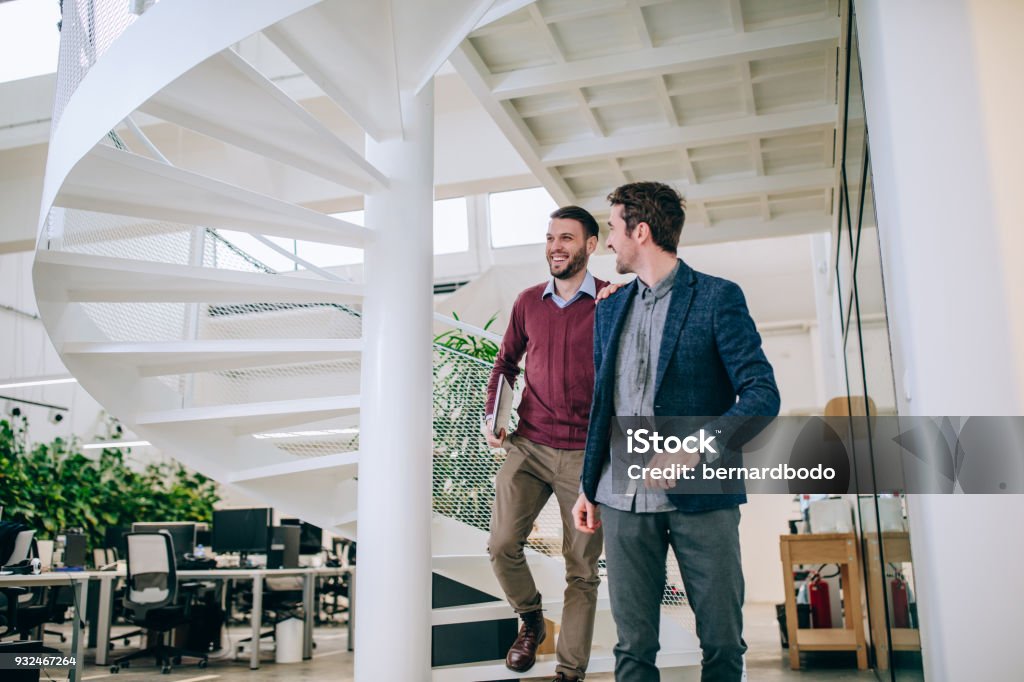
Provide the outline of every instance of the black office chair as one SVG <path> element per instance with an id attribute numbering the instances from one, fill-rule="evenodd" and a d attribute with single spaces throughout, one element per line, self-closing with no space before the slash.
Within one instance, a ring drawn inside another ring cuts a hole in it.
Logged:
<path id="1" fill-rule="evenodd" d="M 19 598 L 28 593 L 27 588 L 11 586 L 9 587 L 0 587 L 0 639 L 17 632 L 17 612 L 19 604 Z"/>
<path id="2" fill-rule="evenodd" d="M 0 588 L 0 608 L 4 613 L 0 620 L 3 629 L 0 633 L 1 638 L 16 632 L 22 641 L 27 641 L 34 630 L 47 623 L 62 624 L 65 620 L 65 611 L 74 602 L 68 601 L 70 593 L 59 588 L 29 588 Z M 0 563 L 0 569 L 16 573 L 27 574 L 32 572 L 32 557 L 37 554 L 34 538 L 35 530 L 16 522 L 5 522 L 0 533 L 3 537 L 1 554 L 6 553 Z M 56 635 L 65 642 L 65 635 L 58 631 L 47 630 L 40 634 Z"/>
<path id="3" fill-rule="evenodd" d="M 21 601 L 17 606 L 14 627 L 23 642 L 33 638 L 34 631 L 49 623 L 56 624 L 65 624 L 68 609 L 74 605 L 74 597 L 73 588 L 69 586 L 54 586 L 52 587 L 35 589 L 28 603 Z M 43 630 L 42 634 L 58 636 L 62 642 L 66 641 L 66 637 L 62 632 L 53 630 Z"/>
<path id="4" fill-rule="evenodd" d="M 157 643 L 142 650 L 117 659 L 109 669 L 115 674 L 123 667 L 129 667 L 131 661 L 153 656 L 164 675 L 170 673 L 173 664 L 179 664 L 182 657 L 198 658 L 198 667 L 205 668 L 208 663 L 207 655 L 172 646 L 164 640 L 169 639 L 172 630 L 190 621 L 190 603 L 176 604 L 179 590 L 173 545 L 170 535 L 163 531 L 155 533 L 127 533 L 127 590 L 123 601 L 128 621 L 150 632 L 151 639 L 155 633 Z"/>

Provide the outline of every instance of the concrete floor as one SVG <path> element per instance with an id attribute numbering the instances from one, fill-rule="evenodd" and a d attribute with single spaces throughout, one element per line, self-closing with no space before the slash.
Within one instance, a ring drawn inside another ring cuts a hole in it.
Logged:
<path id="1" fill-rule="evenodd" d="M 293 664 L 274 664 L 272 650 L 264 649 L 262 658 L 264 663 L 258 671 L 249 670 L 247 653 L 233 661 L 234 644 L 225 651 L 222 658 L 211 658 L 208 669 L 200 670 L 193 664 L 184 663 L 164 677 L 151 662 L 141 661 L 113 676 L 107 666 L 99 667 L 92 664 L 92 653 L 88 653 L 82 681 L 105 679 L 109 682 L 135 682 L 148 681 L 187 682 L 243 680 L 254 682 L 286 680 L 290 682 L 347 682 L 353 679 L 353 655 L 347 651 L 347 636 L 345 627 L 317 629 L 315 636 L 317 646 L 312 660 Z M 830 654 L 820 653 L 805 657 L 803 671 L 794 671 L 789 668 L 786 652 L 780 647 L 774 606 L 769 604 L 750 604 L 745 607 L 745 634 L 749 648 L 747 656 L 749 682 L 820 682 L 866 682 L 878 679 L 872 671 L 857 671 L 853 655 L 841 653 Z M 922 673 L 910 671 L 899 675 L 899 682 L 914 682 L 924 679 Z M 248 628 L 231 628 L 228 632 L 232 644 L 249 633 Z M 594 682 L 607 682 L 614 679 L 612 674 L 595 674 L 587 677 Z M 699 669 L 693 668 L 684 679 L 688 682 L 699 682 Z M 113 656 L 133 651 L 117 640 Z M 49 680 L 67 679 L 54 669 Z M 47 645 L 59 646 L 55 638 L 47 638 Z M 40 680 L 48 680 L 45 671 Z M 131 643 L 137 646 L 137 639 Z"/>

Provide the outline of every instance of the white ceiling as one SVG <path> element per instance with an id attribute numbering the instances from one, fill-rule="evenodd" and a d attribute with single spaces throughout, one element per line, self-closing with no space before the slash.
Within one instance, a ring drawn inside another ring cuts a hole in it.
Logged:
<path id="1" fill-rule="evenodd" d="M 616 185 L 642 179 L 656 179 L 677 185 L 687 198 L 690 218 L 683 243 L 707 243 L 829 230 L 835 177 L 833 153 L 837 117 L 836 92 L 840 20 L 837 0 L 540 0 L 473 32 L 451 60 L 528 165 L 560 203 L 577 203 L 599 213 L 606 210 L 605 196 Z"/>

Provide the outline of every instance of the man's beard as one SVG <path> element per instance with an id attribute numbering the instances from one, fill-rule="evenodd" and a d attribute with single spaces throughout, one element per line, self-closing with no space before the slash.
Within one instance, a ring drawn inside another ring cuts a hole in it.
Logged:
<path id="1" fill-rule="evenodd" d="M 615 263 L 617 274 L 628 274 L 634 271 L 631 263 L 626 261 L 622 254 L 616 252 L 616 259 Z"/>
<path id="2" fill-rule="evenodd" d="M 551 275 L 559 279 L 568 279 L 576 275 L 585 267 L 586 261 L 586 254 L 585 249 L 580 249 L 571 255 L 566 263 L 563 271 L 559 273 L 555 272 L 553 264 L 549 257 L 549 270 Z"/>

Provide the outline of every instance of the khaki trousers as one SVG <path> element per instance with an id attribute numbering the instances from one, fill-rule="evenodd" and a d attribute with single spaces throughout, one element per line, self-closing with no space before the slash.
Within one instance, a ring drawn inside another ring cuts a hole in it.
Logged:
<path id="1" fill-rule="evenodd" d="M 510 604 L 518 614 L 542 609 L 542 600 L 524 556 L 524 546 L 536 519 L 552 493 L 556 496 L 561 514 L 563 530 L 562 550 L 566 566 L 566 588 L 564 594 L 561 627 L 557 643 L 558 671 L 569 677 L 583 678 L 589 661 L 594 625 L 598 586 L 597 562 L 602 550 L 602 533 L 600 529 L 592 536 L 575 530 L 571 511 L 579 495 L 583 451 L 551 448 L 513 434 L 505 443 L 509 455 L 496 476 L 496 489 L 488 549 L 493 570 Z"/>

